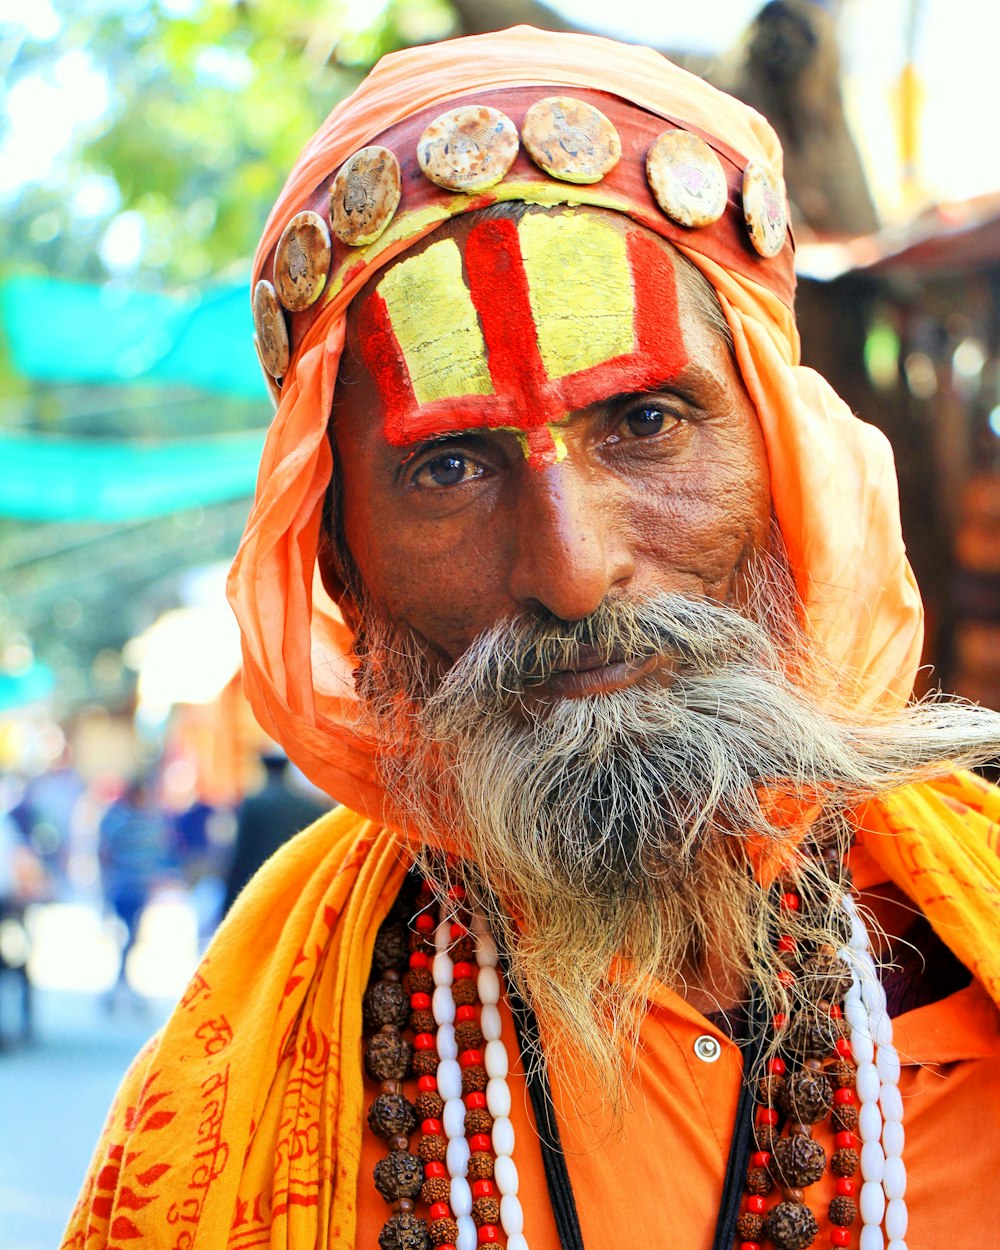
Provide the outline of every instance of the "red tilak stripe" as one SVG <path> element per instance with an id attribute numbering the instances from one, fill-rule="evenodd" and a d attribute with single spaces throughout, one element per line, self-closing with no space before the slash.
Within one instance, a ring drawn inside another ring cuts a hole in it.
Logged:
<path id="1" fill-rule="evenodd" d="M 656 239 L 638 231 L 629 231 L 627 238 L 628 253 L 633 275 L 636 314 L 637 356 L 640 363 L 650 362 L 657 373 L 656 381 L 665 381 L 677 375 L 689 363 L 678 319 L 678 307 L 674 269 L 661 243 Z"/>
<path id="2" fill-rule="evenodd" d="M 518 427 L 528 430 L 565 415 L 549 411 L 540 401 L 545 392 L 547 379 L 540 354 L 530 305 L 528 280 L 520 250 L 517 226 L 511 219 L 480 221 L 470 232 L 466 243 L 465 262 L 471 298 L 479 316 L 488 353 L 488 364 L 495 392 L 515 399 Z"/>
<path id="3" fill-rule="evenodd" d="M 361 351 L 365 365 L 372 377 L 385 406 L 385 436 L 390 443 L 398 445 L 407 443 L 406 419 L 417 407 L 415 397 L 402 351 L 394 334 L 385 301 L 376 290 L 363 304 L 359 328 Z"/>

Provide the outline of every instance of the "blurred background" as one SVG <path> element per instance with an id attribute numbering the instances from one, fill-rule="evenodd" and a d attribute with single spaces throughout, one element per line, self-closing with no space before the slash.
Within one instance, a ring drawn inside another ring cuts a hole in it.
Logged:
<path id="1" fill-rule="evenodd" d="M 657 47 L 765 112 L 782 136 L 797 239 L 803 355 L 892 440 L 899 464 L 905 535 L 929 608 L 924 686 L 939 685 L 1000 708 L 1000 146 L 991 141 L 1000 14 L 974 0 L 720 0 L 702 4 L 638 0 L 386 0 L 0 0 L 0 1125 L 0 1250 L 41 1250 L 57 1244 L 115 1086 L 132 1055 L 165 1016 L 234 893 L 274 843 L 309 822 L 325 803 L 257 730 L 240 691 L 238 635 L 222 587 L 247 512 L 271 405 L 251 347 L 248 260 L 284 173 L 320 120 L 386 50 L 518 23 L 606 32 Z"/>

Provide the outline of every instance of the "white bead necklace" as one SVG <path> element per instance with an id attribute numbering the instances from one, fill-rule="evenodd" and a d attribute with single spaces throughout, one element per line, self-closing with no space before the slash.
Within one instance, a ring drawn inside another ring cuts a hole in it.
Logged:
<path id="1" fill-rule="evenodd" d="M 906 1173 L 902 1155 L 904 1140 L 902 1099 L 899 1091 L 900 1061 L 892 1039 L 892 1026 L 885 995 L 872 957 L 868 932 L 850 893 L 845 893 L 842 904 L 851 922 L 851 934 L 839 957 L 851 969 L 852 983 L 844 999 L 844 1014 L 850 1028 L 850 1044 L 857 1068 L 856 1087 L 859 1105 L 858 1133 L 862 1143 L 860 1166 L 863 1183 L 859 1203 L 862 1225 L 859 1250 L 907 1250 L 906 1235 L 908 1216 L 905 1200 Z"/>
<path id="2" fill-rule="evenodd" d="M 487 1108 L 493 1119 L 494 1182 L 500 1195 L 500 1223 L 506 1236 L 507 1250 L 530 1250 L 523 1231 L 523 1210 L 518 1196 L 519 1180 L 514 1157 L 515 1135 L 510 1113 L 512 1102 L 508 1081 L 509 1064 L 499 1008 L 501 989 L 498 952 L 489 927 L 480 913 L 473 912 L 471 928 L 476 943 L 477 991 L 481 1005 L 480 1028 L 485 1042 L 484 1061 L 487 1077 L 486 1096 Z M 434 986 L 432 1009 L 437 1028 L 436 1037 L 438 1060 L 436 1079 L 439 1094 L 444 1102 L 442 1121 L 447 1144 L 445 1163 L 450 1180 L 450 1203 L 458 1228 L 455 1250 L 477 1250 L 477 1229 L 472 1214 L 473 1195 L 467 1176 L 471 1153 L 465 1130 L 466 1107 L 462 1095 L 462 1077 L 454 1026 L 456 1007 L 453 994 L 454 964 L 450 953 L 454 912 L 443 902 L 435 932 L 435 954 L 432 966 Z"/>

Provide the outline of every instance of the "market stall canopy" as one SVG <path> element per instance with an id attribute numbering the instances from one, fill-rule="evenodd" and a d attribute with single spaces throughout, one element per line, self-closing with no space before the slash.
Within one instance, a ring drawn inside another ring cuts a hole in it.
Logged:
<path id="1" fill-rule="evenodd" d="M 18 434 L 0 433 L 0 515 L 35 521 L 118 522 L 150 518 L 181 510 L 246 497 L 253 493 L 265 432 L 254 430 L 239 433 L 171 440 L 112 440 L 92 438 L 65 438 L 32 433 Z"/>
<path id="2" fill-rule="evenodd" d="M 267 394 L 252 344 L 252 327 L 246 283 L 216 284 L 187 295 L 137 291 L 116 284 L 92 285 L 39 276 L 10 277 L 0 285 L 0 315 L 14 368 L 27 378 L 46 382 L 119 383 L 137 382 L 186 386 L 212 393 L 267 400 Z"/>

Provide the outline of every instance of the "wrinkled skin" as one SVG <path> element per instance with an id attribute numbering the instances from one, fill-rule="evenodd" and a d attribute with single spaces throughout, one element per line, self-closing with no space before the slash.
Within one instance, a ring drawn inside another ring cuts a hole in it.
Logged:
<path id="1" fill-rule="evenodd" d="M 398 626 L 411 631 L 443 672 L 484 629 L 512 616 L 542 609 L 567 622 L 585 618 L 608 596 L 642 597 L 656 591 L 676 591 L 738 605 L 745 600 L 747 561 L 768 545 L 770 498 L 767 462 L 757 417 L 729 348 L 678 264 L 678 314 L 688 365 L 654 393 L 614 394 L 569 415 L 559 428 L 567 452 L 561 461 L 540 467 L 527 462 L 514 431 L 443 432 L 441 438 L 407 447 L 391 446 L 383 432 L 383 403 L 371 378 L 358 363 L 358 309 L 374 292 L 374 281 L 357 297 L 348 317 L 347 346 L 334 411 L 333 438 L 342 481 L 342 522 L 346 542 L 373 603 Z M 557 693 L 571 696 L 615 688 L 637 676 L 610 669 L 565 681 Z M 674 250 L 657 238 L 664 266 L 674 266 Z M 448 227 L 461 246 L 468 226 L 461 219 Z"/>

